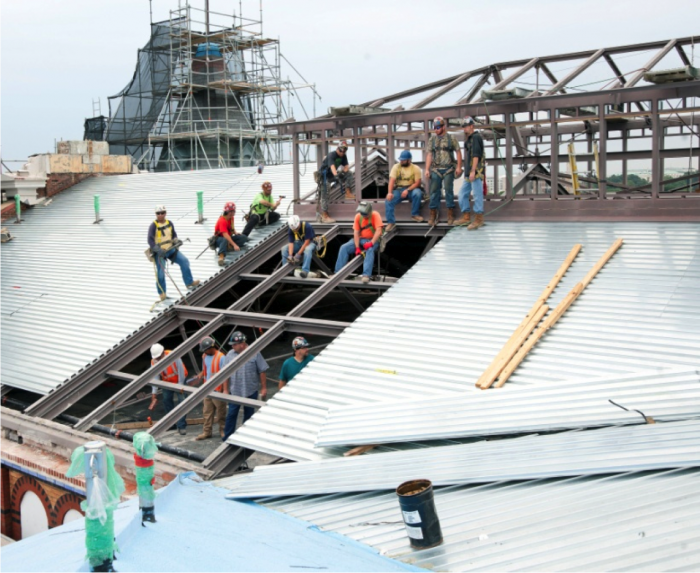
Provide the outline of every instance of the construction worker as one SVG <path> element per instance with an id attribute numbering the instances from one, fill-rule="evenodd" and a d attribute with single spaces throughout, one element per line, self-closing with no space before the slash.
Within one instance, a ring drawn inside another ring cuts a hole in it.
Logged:
<path id="1" fill-rule="evenodd" d="M 200 341 L 199 347 L 199 351 L 203 353 L 202 358 L 202 370 L 196 378 L 199 381 L 206 382 L 223 368 L 226 362 L 226 356 L 220 351 L 216 349 L 214 340 L 210 337 L 206 337 Z M 203 410 L 204 423 L 202 433 L 195 438 L 198 441 L 211 438 L 214 421 L 216 421 L 219 427 L 221 438 L 224 434 L 226 411 L 226 402 L 208 397 L 204 399 Z M 214 390 L 217 392 L 222 392 L 223 383 Z"/>
<path id="2" fill-rule="evenodd" d="M 310 345 L 304 337 L 300 336 L 293 339 L 292 346 L 294 355 L 285 361 L 280 372 L 279 389 L 281 389 L 288 383 L 310 362 L 315 358 L 309 352 Z"/>
<path id="3" fill-rule="evenodd" d="M 365 257 L 361 279 L 363 283 L 369 282 L 372 274 L 375 252 L 379 247 L 383 224 L 380 214 L 372 209 L 371 203 L 363 201 L 357 206 L 353 229 L 354 238 L 340 247 L 335 269 L 336 274 L 346 265 L 351 255 L 359 256 L 364 253 Z"/>
<path id="4" fill-rule="evenodd" d="M 303 255 L 303 263 L 300 276 L 306 279 L 310 271 L 311 263 L 316 246 L 313 240 L 315 237 L 315 232 L 311 224 L 307 222 L 302 222 L 297 215 L 292 215 L 288 221 L 288 244 L 281 249 L 282 264 L 295 264 L 301 261 Z"/>
<path id="5" fill-rule="evenodd" d="M 269 367 L 259 351 L 241 367 L 235 371 L 229 379 L 224 392 L 231 395 L 245 397 L 254 400 L 258 400 L 258 391 L 263 400 L 267 397 L 266 378 L 266 372 Z M 226 356 L 227 362 L 231 362 L 248 347 L 246 335 L 239 331 L 235 331 L 231 336 L 230 341 L 232 349 Z M 235 432 L 240 408 L 239 404 L 229 403 L 223 439 L 224 441 Z M 244 406 L 243 424 L 254 414 L 254 408 L 250 406 Z"/>
<path id="6" fill-rule="evenodd" d="M 224 267 L 226 254 L 230 248 L 235 252 L 239 251 L 245 245 L 248 240 L 246 235 L 236 233 L 233 220 L 236 212 L 236 206 L 234 202 L 226 202 L 223 212 L 217 221 L 214 232 L 216 237 L 216 246 L 218 253 L 218 264 Z"/>
<path id="7" fill-rule="evenodd" d="M 429 139 L 427 147 L 426 166 L 426 178 L 429 184 L 430 194 L 430 214 L 429 225 L 434 227 L 438 222 L 442 187 L 444 183 L 446 205 L 448 214 L 447 225 L 453 225 L 455 218 L 455 206 L 453 188 L 455 178 L 459 178 L 462 173 L 462 159 L 457 139 L 446 132 L 446 121 L 439 116 L 433 119 L 433 128 L 435 132 Z"/>
<path id="8" fill-rule="evenodd" d="M 396 223 L 394 212 L 395 206 L 402 201 L 410 199 L 412 203 L 411 218 L 419 223 L 425 220 L 419 215 L 422 197 L 422 192 L 420 188 L 422 180 L 421 169 L 412 163 L 412 155 L 410 151 L 405 150 L 400 154 L 399 161 L 391 168 L 388 191 L 385 202 L 386 232 L 392 231 Z"/>
<path id="9" fill-rule="evenodd" d="M 157 287 L 161 302 L 166 299 L 165 264 L 166 259 L 180 266 L 183 280 L 188 289 L 192 289 L 200 284 L 200 280 L 194 280 L 191 273 L 189 261 L 186 256 L 179 252 L 178 248 L 181 243 L 177 238 L 177 234 L 171 221 L 166 219 L 166 209 L 165 205 L 158 205 L 155 210 L 156 219 L 150 225 L 148 231 L 148 243 L 155 262 L 157 274 Z"/>
<path id="10" fill-rule="evenodd" d="M 272 193 L 272 185 L 268 180 L 262 184 L 262 192 L 256 195 L 251 206 L 251 210 L 248 216 L 248 220 L 242 234 L 248 237 L 252 231 L 259 225 L 266 225 L 274 223 L 280 219 L 280 215 L 276 211 L 281 202 L 281 198 L 275 202 Z"/>
<path id="11" fill-rule="evenodd" d="M 356 199 L 348 185 L 349 173 L 349 165 L 347 157 L 347 151 L 348 147 L 347 142 L 341 141 L 335 151 L 330 152 L 323 160 L 319 171 L 321 179 L 319 185 L 319 204 L 321 212 L 321 222 L 326 223 L 333 223 L 336 221 L 331 218 L 328 212 L 329 206 L 329 186 L 335 179 L 344 190 L 346 199 L 351 200 Z"/>
<path id="12" fill-rule="evenodd" d="M 182 360 L 178 359 L 164 370 L 159 373 L 158 377 L 162 382 L 167 382 L 181 386 L 185 384 L 188 372 Z M 173 410 L 175 406 L 175 401 L 180 402 L 184 399 L 184 395 L 175 388 L 172 390 L 163 389 L 163 404 L 166 415 Z M 157 343 L 152 346 L 150 350 L 152 358 L 151 363 L 152 366 L 169 354 L 171 351 L 166 351 L 162 345 Z M 177 431 L 181 435 L 186 435 L 186 417 L 184 416 L 176 422 Z M 157 390 L 159 389 L 152 385 L 152 392 L 151 401 L 148 409 L 153 411 L 157 403 Z"/>
<path id="13" fill-rule="evenodd" d="M 465 178 L 459 193 L 459 205 L 462 212 L 462 217 L 458 224 L 468 225 L 468 230 L 475 230 L 484 225 L 483 213 L 484 209 L 484 187 L 485 155 L 483 139 L 480 133 L 475 130 L 475 122 L 473 118 L 468 116 L 463 121 L 463 130 L 465 135 L 464 152 Z M 474 221 L 471 221 L 470 204 L 470 194 L 474 200 Z"/>

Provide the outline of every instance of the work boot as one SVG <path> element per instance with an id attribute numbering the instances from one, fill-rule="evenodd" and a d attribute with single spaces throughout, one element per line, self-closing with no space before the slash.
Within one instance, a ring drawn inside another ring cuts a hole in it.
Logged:
<path id="1" fill-rule="evenodd" d="M 420 223 L 424 222 L 425 219 L 421 216 L 411 216 L 412 220 L 418 223 Z"/>
<path id="2" fill-rule="evenodd" d="M 370 281 L 370 277 L 363 275 L 361 278 L 361 282 L 364 283 L 369 283 Z"/>
<path id="3" fill-rule="evenodd" d="M 225 432 L 224 434 L 224 429 L 222 428 L 220 428 L 220 437 L 223 438 L 224 438 Z"/>
<path id="4" fill-rule="evenodd" d="M 186 428 L 178 428 L 178 431 L 179 435 L 186 435 L 187 433 Z"/>
<path id="5" fill-rule="evenodd" d="M 224 266 L 225 264 L 225 255 L 224 253 L 220 253 L 218 257 L 218 262 L 219 266 Z"/>
<path id="6" fill-rule="evenodd" d="M 327 212 L 323 212 L 322 214 L 321 221 L 322 223 L 326 223 L 330 224 L 331 223 L 335 223 L 336 221 L 330 217 L 330 216 Z"/>
<path id="7" fill-rule="evenodd" d="M 161 293 L 163 294 L 160 294 L 159 299 L 160 297 L 160 301 L 162 301 L 166 300 L 167 296 L 165 293 Z"/>
<path id="8" fill-rule="evenodd" d="M 471 222 L 471 212 L 464 212 L 461 219 L 458 222 L 459 225 L 469 225 Z"/>
<path id="9" fill-rule="evenodd" d="M 430 216 L 428 224 L 432 227 L 438 224 L 439 213 L 437 209 L 430 209 Z"/>
<path id="10" fill-rule="evenodd" d="M 396 224 L 394 223 L 388 223 L 385 228 L 385 232 L 388 233 L 393 230 L 396 226 Z"/>
<path id="11" fill-rule="evenodd" d="M 455 219 L 455 213 L 454 215 L 455 208 L 448 208 L 447 211 L 447 225 L 450 226 L 454 225 Z"/>
<path id="12" fill-rule="evenodd" d="M 306 271 L 302 270 L 301 272 L 300 270 L 299 276 L 304 279 L 307 278 L 308 274 Z"/>
<path id="13" fill-rule="evenodd" d="M 350 188 L 346 188 L 345 191 L 345 200 L 350 200 L 354 201 L 356 199 L 355 195 Z"/>
<path id="14" fill-rule="evenodd" d="M 205 434 L 207 433 L 202 433 L 195 438 L 196 441 L 200 441 L 211 438 L 212 436 L 212 434 L 211 433 Z"/>
<path id="15" fill-rule="evenodd" d="M 475 230 L 479 228 L 484 225 L 484 218 L 483 214 L 475 214 L 475 218 L 473 222 L 468 226 L 468 230 Z"/>
<path id="16" fill-rule="evenodd" d="M 194 280 L 193 282 L 188 285 L 187 286 L 188 289 L 193 289 L 197 287 L 200 283 L 202 281 L 198 280 Z"/>

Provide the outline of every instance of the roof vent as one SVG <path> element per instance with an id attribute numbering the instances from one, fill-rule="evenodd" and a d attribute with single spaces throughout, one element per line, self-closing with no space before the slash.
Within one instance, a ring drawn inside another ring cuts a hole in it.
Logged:
<path id="1" fill-rule="evenodd" d="M 481 93 L 482 98 L 486 100 L 496 101 L 512 99 L 524 99 L 534 92 L 533 91 L 518 87 L 501 90 L 483 90 Z"/>
<path id="2" fill-rule="evenodd" d="M 700 78 L 700 71 L 699 69 L 689 65 L 684 67 L 658 71 L 650 71 L 645 73 L 643 77 L 645 81 L 655 84 L 660 84 L 684 81 L 692 81 Z"/>

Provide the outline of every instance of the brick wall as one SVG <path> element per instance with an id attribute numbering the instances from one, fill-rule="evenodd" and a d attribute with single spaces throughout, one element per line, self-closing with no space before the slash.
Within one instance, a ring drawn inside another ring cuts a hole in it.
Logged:
<path id="1" fill-rule="evenodd" d="M 22 498 L 29 491 L 35 493 L 41 501 L 47 516 L 50 529 L 62 525 L 66 514 L 71 508 L 81 512 L 80 503 L 85 498 L 32 475 L 26 474 L 19 470 L 2 465 L 2 533 L 11 538 L 17 540 L 21 539 L 21 516 L 20 511 Z"/>

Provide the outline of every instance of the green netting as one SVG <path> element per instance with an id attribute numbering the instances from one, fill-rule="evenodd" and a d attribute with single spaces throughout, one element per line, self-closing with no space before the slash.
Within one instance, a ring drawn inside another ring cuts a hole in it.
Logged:
<path id="1" fill-rule="evenodd" d="M 152 435 L 146 432 L 139 432 L 133 435 L 133 446 L 139 456 L 146 459 L 154 459 L 158 449 L 158 447 Z"/>
<path id="2" fill-rule="evenodd" d="M 109 449 L 105 447 L 105 454 L 107 470 L 106 479 L 94 476 L 91 497 L 81 503 L 81 507 L 85 513 L 85 522 L 87 559 L 92 567 L 98 566 L 108 559 L 112 560 L 114 552 L 118 550 L 114 536 L 114 530 L 113 513 L 125 488 L 121 476 L 116 472 L 114 456 Z M 71 465 L 66 473 L 66 477 L 75 477 L 85 473 L 85 447 L 80 447 L 75 449 L 71 456 Z"/>

